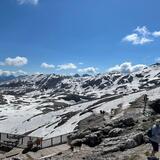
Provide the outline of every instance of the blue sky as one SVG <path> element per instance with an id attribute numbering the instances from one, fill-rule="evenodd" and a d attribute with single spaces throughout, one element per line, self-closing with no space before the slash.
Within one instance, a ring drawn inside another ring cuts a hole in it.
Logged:
<path id="1" fill-rule="evenodd" d="M 114 66 L 121 65 L 125 62 L 132 62 L 131 66 L 139 64 L 150 64 L 155 63 L 155 59 L 160 60 L 160 31 L 160 12 L 159 8 L 160 4 L 160 0 L 135 0 L 133 1 L 125 0 L 46 0 L 0 0 L 0 74 L 6 71 L 13 73 L 20 72 L 34 73 L 38 72 L 49 73 L 58 73 L 63 74 L 104 72 Z"/>

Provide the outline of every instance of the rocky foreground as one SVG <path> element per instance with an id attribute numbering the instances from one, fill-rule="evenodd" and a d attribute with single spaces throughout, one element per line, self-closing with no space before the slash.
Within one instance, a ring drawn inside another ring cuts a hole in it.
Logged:
<path id="1" fill-rule="evenodd" d="M 160 100 L 149 102 L 146 112 L 143 115 L 143 96 L 132 103 L 130 107 L 126 109 L 121 111 L 118 116 L 112 117 L 111 119 L 105 114 L 93 115 L 79 123 L 79 132 L 70 136 L 70 140 L 74 143 L 77 140 L 82 140 L 83 144 L 81 149 L 75 147 L 73 152 L 70 150 L 60 153 L 52 158 L 52 160 L 111 160 L 146 160 L 147 156 L 151 150 L 151 146 L 148 142 L 148 138 L 146 134 L 147 130 L 153 125 L 155 120 L 160 118 L 159 114 L 160 108 Z M 90 124 L 89 125 L 84 124 Z"/>

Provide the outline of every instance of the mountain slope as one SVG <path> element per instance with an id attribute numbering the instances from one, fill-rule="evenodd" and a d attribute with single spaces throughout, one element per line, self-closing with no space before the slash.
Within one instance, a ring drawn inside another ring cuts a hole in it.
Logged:
<path id="1" fill-rule="evenodd" d="M 129 107 L 131 102 L 144 94 L 148 94 L 149 98 L 153 100 L 159 97 L 160 71 L 160 65 L 153 65 L 140 71 L 128 74 L 116 73 L 109 73 L 88 77 L 79 77 L 63 76 L 51 74 L 47 75 L 40 74 L 20 77 L 9 81 L 0 83 L 0 131 L 17 134 L 21 134 L 28 133 L 29 135 L 47 138 L 71 132 L 77 128 L 80 121 L 88 117 L 94 113 L 99 113 L 101 109 L 109 113 L 112 108 L 116 108 L 121 105 L 123 109 Z M 8 125 L 9 123 L 9 127 L 5 127 Z"/>

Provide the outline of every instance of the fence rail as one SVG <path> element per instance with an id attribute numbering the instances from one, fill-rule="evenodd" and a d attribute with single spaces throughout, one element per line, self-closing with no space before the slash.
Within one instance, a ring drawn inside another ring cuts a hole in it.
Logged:
<path id="1" fill-rule="evenodd" d="M 67 142 L 67 136 L 72 133 L 73 133 L 75 132 L 72 132 L 65 134 L 54 137 L 47 139 L 42 140 L 42 148 L 45 148 L 58 145 L 63 144 Z"/>
<path id="2" fill-rule="evenodd" d="M 67 136 L 72 133 L 73 133 L 75 132 L 72 132 L 65 134 L 54 137 L 52 137 L 47 139 L 43 139 L 43 137 L 34 137 L 30 136 L 20 135 L 5 133 L 0 133 L 0 147 L 4 146 L 9 147 L 15 148 L 13 147 L 23 148 L 23 149 L 27 147 L 28 140 L 29 142 L 30 140 L 34 142 L 35 141 L 40 138 L 42 139 L 41 144 L 41 146 L 39 147 L 43 148 L 41 149 L 46 148 L 58 145 L 63 144 L 67 142 Z"/>

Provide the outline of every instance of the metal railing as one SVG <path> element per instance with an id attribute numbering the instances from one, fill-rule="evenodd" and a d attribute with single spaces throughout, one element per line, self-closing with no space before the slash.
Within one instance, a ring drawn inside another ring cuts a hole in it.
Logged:
<path id="1" fill-rule="evenodd" d="M 66 134 L 65 134 L 54 137 L 49 138 L 47 139 L 43 139 L 43 137 L 38 137 L 28 136 L 20 135 L 5 133 L 0 133 L 0 146 L 4 146 L 4 145 L 8 147 L 12 147 L 25 148 L 27 147 L 27 142 L 31 140 L 32 141 L 34 142 L 35 141 L 40 138 L 41 140 L 42 138 L 41 146 L 39 147 L 43 148 L 41 149 L 46 148 L 58 145 L 63 144 L 67 142 L 67 136 L 72 133 L 73 133 L 75 132 L 71 132 Z"/>
<path id="2" fill-rule="evenodd" d="M 40 147 L 45 148 L 50 147 L 58 145 L 63 144 L 67 142 L 67 136 L 71 134 L 71 133 L 75 133 L 74 132 L 70 132 L 70 133 L 65 134 L 50 138 L 42 140 L 42 146 Z"/>

